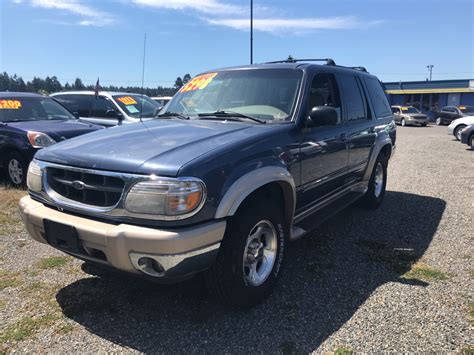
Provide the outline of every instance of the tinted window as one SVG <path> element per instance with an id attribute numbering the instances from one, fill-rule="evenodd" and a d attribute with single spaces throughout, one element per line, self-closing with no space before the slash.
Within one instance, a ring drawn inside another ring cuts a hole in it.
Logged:
<path id="1" fill-rule="evenodd" d="M 393 113 L 398 114 L 400 113 L 400 109 L 396 107 L 393 107 L 392 110 Z"/>
<path id="2" fill-rule="evenodd" d="M 65 120 L 74 119 L 76 118 L 62 106 L 48 97 L 10 97 L 0 99 L 0 122 L 30 121 L 43 120 Z"/>
<path id="3" fill-rule="evenodd" d="M 450 107 L 445 107 L 441 110 L 443 111 L 448 112 L 454 112 L 454 108 Z"/>
<path id="4" fill-rule="evenodd" d="M 365 111 L 362 94 L 360 88 L 359 84 L 354 76 L 346 75 L 341 75 L 339 79 L 341 87 L 343 100 L 344 101 L 347 113 L 347 119 L 349 120 L 366 119 Z"/>
<path id="5" fill-rule="evenodd" d="M 80 117 L 89 117 L 92 106 L 92 100 L 94 99 L 94 95 L 76 95 L 73 94 L 69 95 L 55 95 L 54 98 L 60 102 L 68 108 L 72 112 L 77 112 Z"/>
<path id="6" fill-rule="evenodd" d="M 93 100 L 92 110 L 90 116 L 93 117 L 107 118 L 107 111 L 115 111 L 114 108 L 110 102 L 108 101 L 103 97 L 97 97 L 99 98 Z"/>
<path id="7" fill-rule="evenodd" d="M 338 122 L 342 121 L 341 120 L 341 108 L 339 91 L 337 85 L 334 75 L 330 74 L 317 74 L 314 78 L 310 90 L 310 95 L 308 103 L 308 110 L 310 111 L 313 107 L 320 106 L 328 106 L 332 107 L 336 109 L 338 113 Z"/>
<path id="8" fill-rule="evenodd" d="M 369 96 L 373 107 L 374 112 L 377 118 L 380 118 L 390 116 L 392 113 L 386 96 L 381 84 L 376 78 L 370 77 L 365 77 L 364 80 L 367 87 Z"/>

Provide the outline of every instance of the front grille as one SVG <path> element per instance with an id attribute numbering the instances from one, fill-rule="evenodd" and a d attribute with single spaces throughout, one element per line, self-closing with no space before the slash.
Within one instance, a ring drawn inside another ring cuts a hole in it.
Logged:
<path id="1" fill-rule="evenodd" d="M 70 200 L 76 201 L 85 204 L 100 207 L 110 207 L 114 206 L 119 202 L 124 186 L 124 181 L 117 177 L 108 176 L 64 169 L 47 167 L 47 182 L 50 188 L 60 195 Z"/>

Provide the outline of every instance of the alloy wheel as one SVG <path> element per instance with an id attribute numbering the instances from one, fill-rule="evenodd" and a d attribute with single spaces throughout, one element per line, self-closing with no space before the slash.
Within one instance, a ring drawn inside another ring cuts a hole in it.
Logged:
<path id="1" fill-rule="evenodd" d="M 10 180 L 15 184 L 19 185 L 22 183 L 23 179 L 23 170 L 20 162 L 16 159 L 11 159 L 8 164 L 8 172 Z"/>
<path id="2" fill-rule="evenodd" d="M 374 178 L 374 191 L 375 197 L 379 198 L 383 190 L 384 176 L 384 171 L 382 163 L 379 162 L 377 165 Z"/>

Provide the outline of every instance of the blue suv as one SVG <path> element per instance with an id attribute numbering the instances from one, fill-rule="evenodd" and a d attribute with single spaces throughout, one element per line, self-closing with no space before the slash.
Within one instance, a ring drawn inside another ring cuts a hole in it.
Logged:
<path id="1" fill-rule="evenodd" d="M 21 200 L 20 207 L 27 229 L 33 238 L 84 260 L 164 282 L 181 280 L 202 272 L 211 291 L 224 302 L 236 306 L 252 306 L 268 296 L 280 275 L 289 241 L 308 235 L 320 223 L 339 210 L 358 200 L 368 208 L 377 208 L 384 199 L 389 160 L 395 149 L 396 129 L 392 112 L 379 80 L 361 67 L 353 68 L 338 66 L 329 58 L 322 66 L 308 62 L 286 61 L 213 70 L 197 76 L 180 89 L 157 119 L 97 132 L 52 146 L 37 153 L 28 173 L 29 195 Z"/>
<path id="2" fill-rule="evenodd" d="M 38 150 L 64 140 L 70 138 L 100 129 L 102 127 L 77 120 L 68 110 L 51 98 L 35 94 L 29 93 L 0 92 L 0 169 L 3 168 L 7 182 L 11 185 L 19 187 L 25 184 L 28 165 Z"/>

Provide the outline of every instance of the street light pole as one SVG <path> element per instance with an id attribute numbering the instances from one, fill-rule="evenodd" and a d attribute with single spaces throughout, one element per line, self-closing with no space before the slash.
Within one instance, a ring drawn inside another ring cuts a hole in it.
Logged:
<path id="1" fill-rule="evenodd" d="M 250 0 L 250 64 L 253 64 L 253 0 Z"/>
<path id="2" fill-rule="evenodd" d="M 429 81 L 432 81 L 432 72 L 434 65 L 428 65 L 427 68 L 429 72 Z"/>

